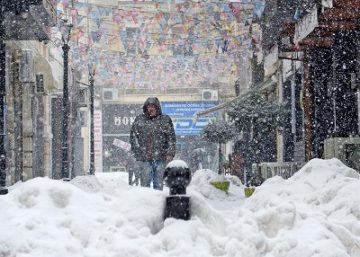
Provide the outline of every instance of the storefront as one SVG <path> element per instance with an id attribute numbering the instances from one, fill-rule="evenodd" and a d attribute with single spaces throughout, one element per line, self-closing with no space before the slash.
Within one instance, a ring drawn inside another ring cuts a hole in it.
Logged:
<path id="1" fill-rule="evenodd" d="M 143 112 L 142 104 L 127 104 L 110 103 L 102 105 L 102 128 L 103 172 L 114 171 L 124 171 L 129 157 L 129 142 L 131 126 L 137 116 Z M 193 115 L 198 111 L 213 107 L 218 103 L 215 101 L 186 101 L 182 102 L 178 101 L 174 102 L 164 101 L 161 105 L 163 113 L 168 115 L 172 118 L 177 139 L 177 152 L 176 157 L 190 163 L 191 152 L 197 148 L 204 148 L 208 155 L 213 156 L 216 152 L 214 145 L 204 141 L 201 137 L 202 129 L 210 122 L 216 119 L 215 115 L 209 117 L 198 119 L 194 119 Z M 207 166 L 210 166 L 212 161 L 208 161 Z"/>

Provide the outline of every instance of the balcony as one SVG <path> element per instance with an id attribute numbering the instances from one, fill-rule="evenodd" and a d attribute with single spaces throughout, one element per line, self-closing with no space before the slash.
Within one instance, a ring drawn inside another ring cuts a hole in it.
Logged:
<path id="1" fill-rule="evenodd" d="M 28 0 L 24 1 L 20 4 L 16 2 L 8 4 L 5 8 L 4 20 L 5 32 L 5 40 L 37 40 L 41 41 L 49 39 L 48 28 L 56 25 L 56 11 L 53 5 L 52 0 Z"/>

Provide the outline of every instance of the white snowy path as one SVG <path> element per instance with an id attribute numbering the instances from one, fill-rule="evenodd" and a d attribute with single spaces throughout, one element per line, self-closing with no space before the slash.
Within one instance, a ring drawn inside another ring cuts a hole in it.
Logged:
<path id="1" fill-rule="evenodd" d="M 360 182 L 358 173 L 343 165 L 338 159 L 326 160 L 314 159 L 306 165 L 291 178 L 287 180 L 277 177 L 268 180 L 249 198 L 244 198 L 242 185 L 237 186 L 237 180 L 232 180 L 229 195 L 210 186 L 208 181 L 216 175 L 212 171 L 203 170 L 197 171 L 187 191 L 191 198 L 191 221 L 168 219 L 164 222 L 162 217 L 167 190 L 161 192 L 146 188 L 127 186 L 125 174 L 118 173 L 100 174 L 94 176 L 78 177 L 70 182 L 57 181 L 44 178 L 38 178 L 12 186 L 8 195 L 0 196 L 0 257 L 165 257 L 209 257 L 214 256 L 245 257 L 360 257 Z"/>

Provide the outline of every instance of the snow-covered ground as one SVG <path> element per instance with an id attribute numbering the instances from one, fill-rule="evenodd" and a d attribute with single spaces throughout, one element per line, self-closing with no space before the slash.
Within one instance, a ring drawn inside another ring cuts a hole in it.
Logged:
<path id="1" fill-rule="evenodd" d="M 208 182 L 215 176 L 212 171 L 202 170 L 196 172 L 187 191 L 191 198 L 191 220 L 187 221 L 171 219 L 162 220 L 164 205 L 168 190 L 160 191 L 127 185 L 127 174 L 121 173 L 95 174 L 97 176 L 78 177 L 70 182 L 57 181 L 46 178 L 38 178 L 11 186 L 8 195 L 0 196 L 0 257 L 149 257 L 180 256 L 195 257 L 199 256 L 260 257 L 333 257 L 360 256 L 360 182 L 358 173 L 343 165 L 338 159 L 326 160 L 315 159 L 311 161 L 287 181 L 277 176 L 268 180 L 249 198 L 244 197 L 242 185 L 235 179 L 231 179 L 229 195 L 214 188 Z"/>

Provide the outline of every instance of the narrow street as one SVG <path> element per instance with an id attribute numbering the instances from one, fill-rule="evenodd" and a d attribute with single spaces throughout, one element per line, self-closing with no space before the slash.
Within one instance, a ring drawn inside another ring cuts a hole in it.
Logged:
<path id="1" fill-rule="evenodd" d="M 201 162 L 204 168 L 225 170 L 243 180 L 260 170 L 272 170 L 263 179 L 271 177 L 277 169 L 286 171 L 288 177 L 313 158 L 338 158 L 350 167 L 360 171 L 359 102 L 359 0 L 297 1 L 184 1 L 122 1 L 72 0 L 35 2 L 24 0 L 14 3 L 3 1 L 1 35 L 1 118 L 0 173 L 2 187 L 41 176 L 57 179 L 72 179 L 77 176 L 102 172 L 127 171 L 131 127 L 137 115 L 142 114 L 142 107 L 147 97 L 158 97 L 164 114 L 171 118 L 176 134 L 176 159 L 184 160 L 193 170 L 197 168 L 199 157 L 195 153 L 203 150 Z"/>
<path id="2" fill-rule="evenodd" d="M 360 0 L 68 0 L 0 0 L 0 257 L 127 257 L 181 257 L 242 257 L 360 257 L 360 185 Z"/>

